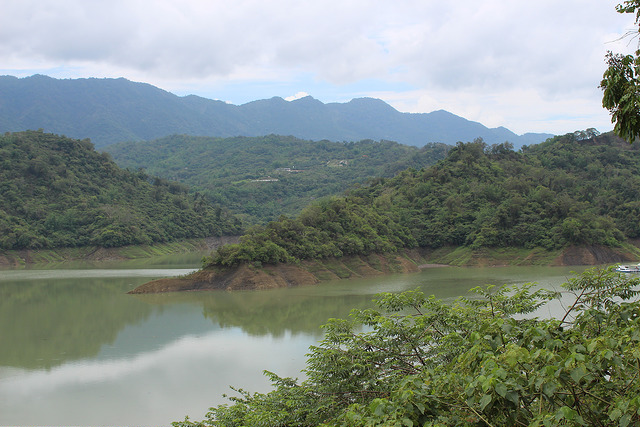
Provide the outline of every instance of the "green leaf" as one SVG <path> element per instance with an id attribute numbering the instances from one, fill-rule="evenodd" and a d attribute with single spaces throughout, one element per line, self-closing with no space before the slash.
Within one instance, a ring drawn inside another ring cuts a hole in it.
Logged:
<path id="1" fill-rule="evenodd" d="M 490 404 L 492 400 L 492 396 L 487 394 L 486 394 L 484 395 L 483 395 L 479 402 L 480 408 L 482 411 Z"/>
<path id="2" fill-rule="evenodd" d="M 570 374 L 573 380 L 577 383 L 579 383 L 582 378 L 587 375 L 586 369 L 584 365 L 579 365 L 579 366 L 572 370 Z"/>
<path id="3" fill-rule="evenodd" d="M 385 410 L 385 408 L 382 399 L 375 399 L 370 405 L 370 409 L 373 414 L 377 416 L 380 416 L 384 414 Z"/>
<path id="4" fill-rule="evenodd" d="M 544 395 L 548 397 L 552 397 L 557 389 L 557 385 L 552 382 L 548 382 L 550 383 L 544 383 L 542 387 L 542 391 Z"/>
<path id="5" fill-rule="evenodd" d="M 517 406 L 520 402 L 519 395 L 516 391 L 509 391 L 508 393 L 507 391 L 505 398 L 509 401 L 513 403 Z"/>
<path id="6" fill-rule="evenodd" d="M 556 420 L 560 420 L 565 419 L 571 421 L 576 419 L 577 413 L 575 410 L 567 406 L 560 407 L 556 414 Z"/>
<path id="7" fill-rule="evenodd" d="M 507 388 L 505 384 L 503 383 L 499 383 L 495 385 L 495 390 L 497 394 L 504 398 L 505 397 L 507 392 Z"/>
<path id="8" fill-rule="evenodd" d="M 609 413 L 609 416 L 610 420 L 614 421 L 622 416 L 622 412 L 620 409 L 616 408 Z"/>

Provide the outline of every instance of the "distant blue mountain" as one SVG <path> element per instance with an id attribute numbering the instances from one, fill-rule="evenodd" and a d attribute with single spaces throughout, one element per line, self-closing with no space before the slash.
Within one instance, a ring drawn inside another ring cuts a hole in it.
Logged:
<path id="1" fill-rule="evenodd" d="M 489 128 L 442 110 L 421 114 L 401 113 L 380 99 L 361 98 L 345 103 L 323 103 L 309 96 L 290 102 L 278 97 L 250 102 L 239 106 L 191 95 L 180 97 L 148 84 L 132 82 L 125 79 L 54 79 L 40 74 L 25 78 L 0 76 L 0 132 L 38 129 L 75 138 L 90 138 L 97 148 L 121 141 L 150 140 L 174 134 L 223 137 L 238 136 L 258 136 L 272 134 L 289 135 L 308 140 L 357 141 L 365 139 L 395 141 L 407 145 L 422 146 L 429 142 L 455 143 L 459 141 L 467 142 L 479 137 L 489 144 L 510 141 L 516 148 L 541 142 L 554 135 L 538 133 L 516 134 L 503 127 Z"/>

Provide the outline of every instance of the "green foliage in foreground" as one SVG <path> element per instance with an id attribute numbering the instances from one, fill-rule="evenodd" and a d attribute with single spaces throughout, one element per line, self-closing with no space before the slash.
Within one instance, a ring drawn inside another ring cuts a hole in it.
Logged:
<path id="1" fill-rule="evenodd" d="M 594 269 L 567 281 L 564 291 L 574 296 L 573 302 L 559 318 L 547 319 L 533 317 L 534 311 L 560 295 L 552 292 L 534 289 L 531 284 L 520 287 L 474 289 L 475 295 L 449 303 L 426 297 L 417 291 L 377 296 L 377 310 L 353 310 L 350 320 L 331 319 L 326 326 L 326 336 L 318 346 L 311 347 L 305 372 L 308 379 L 302 382 L 267 372 L 274 389 L 266 394 L 236 390 L 240 396 L 230 398 L 231 404 L 213 407 L 202 422 L 174 422 L 173 427 L 212 426 L 417 426 L 640 426 L 640 303 L 636 302 L 640 279 L 629 276 L 623 277 L 611 269 L 601 270 Z"/>
<path id="2" fill-rule="evenodd" d="M 190 195 L 185 187 L 177 183 L 152 178 L 143 173 L 134 173 L 120 168 L 105 154 L 97 153 L 89 140 L 76 140 L 39 131 L 26 131 L 0 136 L 0 249 L 30 249 L 91 246 L 111 247 L 172 241 L 173 240 L 236 233 L 240 231 L 239 222 L 222 210 L 213 206 L 199 195 Z"/>
<path id="3" fill-rule="evenodd" d="M 632 144 L 640 135 L 640 48 L 632 55 L 615 54 L 609 51 L 606 57 L 608 68 L 604 73 L 600 86 L 603 91 L 602 105 L 611 113 L 614 132 Z M 627 0 L 615 7 L 618 13 L 635 14 L 635 24 L 638 28 L 626 35 L 636 37 L 640 31 L 640 0 Z"/>
<path id="4" fill-rule="evenodd" d="M 548 140 L 544 143 L 515 152 L 508 143 L 488 146 L 481 139 L 470 143 L 460 143 L 449 151 L 447 157 L 433 166 L 418 170 L 410 168 L 389 179 L 371 180 L 367 186 L 350 190 L 345 196 L 317 202 L 307 207 L 295 218 L 285 218 L 247 231 L 240 244 L 221 248 L 209 260 L 210 264 L 227 266 L 247 262 L 273 263 L 347 255 L 364 255 L 374 252 L 392 252 L 402 248 L 422 247 L 436 249 L 444 246 L 467 247 L 472 249 L 513 247 L 518 248 L 555 250 L 571 245 L 588 245 L 619 246 L 627 239 L 640 237 L 640 201 L 640 152 L 637 145 L 629 145 L 611 133 L 597 136 L 595 132 L 576 132 Z"/>

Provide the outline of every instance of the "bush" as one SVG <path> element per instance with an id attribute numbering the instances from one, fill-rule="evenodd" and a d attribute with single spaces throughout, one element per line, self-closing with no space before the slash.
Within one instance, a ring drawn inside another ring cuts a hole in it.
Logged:
<path id="1" fill-rule="evenodd" d="M 640 278 L 618 275 L 612 268 L 590 270 L 564 284 L 565 291 L 575 294 L 574 302 L 559 319 L 535 319 L 530 313 L 560 295 L 546 290 L 533 291 L 532 285 L 498 289 L 491 287 L 473 289 L 474 296 L 461 298 L 451 305 L 417 291 L 377 296 L 377 310 L 355 310 L 349 320 L 330 320 L 326 327 L 326 336 L 318 346 L 311 347 L 306 369 L 307 379 L 302 382 L 268 373 L 274 389 L 266 394 L 238 390 L 239 397 L 231 397 L 231 404 L 213 407 L 202 422 L 174 422 L 174 426 L 224 426 L 265 425 L 310 426 L 321 425 L 364 426 L 540 426 L 563 425 L 639 426 L 640 421 L 640 304 L 636 300 Z"/>

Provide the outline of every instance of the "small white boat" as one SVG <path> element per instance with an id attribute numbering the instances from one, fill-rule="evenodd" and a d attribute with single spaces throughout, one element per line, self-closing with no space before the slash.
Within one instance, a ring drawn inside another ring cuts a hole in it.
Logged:
<path id="1" fill-rule="evenodd" d="M 620 264 L 616 269 L 616 271 L 624 273 L 640 273 L 640 264 L 632 266 L 624 265 Z"/>

